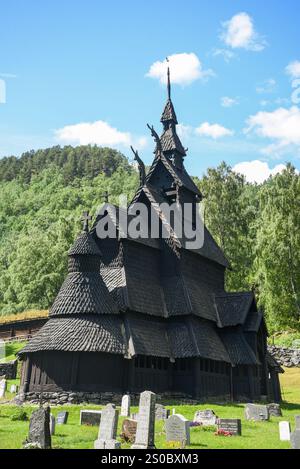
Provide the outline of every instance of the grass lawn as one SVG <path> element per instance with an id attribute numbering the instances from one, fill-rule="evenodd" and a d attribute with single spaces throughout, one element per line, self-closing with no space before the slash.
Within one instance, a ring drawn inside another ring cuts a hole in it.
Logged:
<path id="1" fill-rule="evenodd" d="M 220 418 L 242 418 L 242 437 L 231 437 L 215 436 L 212 428 L 191 427 L 191 444 L 188 448 L 213 449 L 290 449 L 290 442 L 279 442 L 278 421 L 283 420 L 288 420 L 294 429 L 294 416 L 300 413 L 300 369 L 287 369 L 281 379 L 285 401 L 282 404 L 283 417 L 279 418 L 272 417 L 269 422 L 249 422 L 244 419 L 244 404 L 231 404 L 217 405 L 213 403 L 200 404 L 195 406 L 187 405 L 176 405 L 176 402 L 169 402 L 168 408 L 176 408 L 176 412 L 182 414 L 191 421 L 196 410 L 210 408 L 214 410 Z M 79 422 L 80 408 L 101 409 L 101 406 L 91 405 L 66 406 L 52 407 L 51 412 L 56 416 L 60 410 L 69 410 L 69 419 L 66 425 L 56 426 L 56 434 L 52 438 L 52 448 L 78 448 L 84 449 L 93 448 L 93 442 L 97 437 L 98 427 L 80 426 Z M 13 449 L 20 448 L 28 433 L 29 421 L 12 421 L 11 418 L 17 407 L 6 402 L 13 396 L 7 392 L 4 400 L 0 401 L 0 449 L 8 448 Z M 155 428 L 155 443 L 157 448 L 170 448 L 165 441 L 164 423 L 157 420 Z M 35 407 L 31 406 L 23 406 L 29 417 Z M 120 432 L 123 418 L 119 418 L 118 435 Z M 128 448 L 131 446 L 123 443 L 121 448 Z M 138 407 L 133 407 L 131 411 L 136 412 Z M 8 387 L 15 381 L 8 381 Z"/>
<path id="2" fill-rule="evenodd" d="M 5 362 L 5 363 L 12 360 L 15 360 L 16 356 L 17 353 L 25 346 L 27 342 L 25 341 L 15 341 L 17 342 L 5 343 L 5 349 L 4 358 L 1 359 L 0 362 Z"/>

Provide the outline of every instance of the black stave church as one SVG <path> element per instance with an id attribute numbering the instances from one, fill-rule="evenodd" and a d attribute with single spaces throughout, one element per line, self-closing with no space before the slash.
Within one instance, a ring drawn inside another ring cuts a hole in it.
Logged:
<path id="1" fill-rule="evenodd" d="M 104 215 L 98 215 L 90 231 L 86 222 L 83 231 L 69 251 L 68 274 L 50 310 L 48 321 L 18 355 L 23 362 L 21 384 L 24 395 L 34 392 L 136 393 L 148 389 L 161 394 L 191 396 L 197 399 L 220 398 L 235 400 L 257 400 L 263 396 L 273 401 L 279 401 L 281 397 L 278 375 L 282 370 L 267 352 L 267 330 L 263 315 L 257 308 L 253 292 L 226 293 L 223 280 L 229 263 L 208 230 L 204 226 L 204 243 L 201 248 L 191 249 L 168 227 L 169 237 L 141 237 L 137 239 L 121 236 L 118 215 L 123 209 L 114 206 L 116 216 L 111 215 L 108 207 L 104 214 L 116 228 L 117 237 L 98 238 L 97 225 Z M 162 203 L 183 205 L 188 202 L 196 209 L 202 195 L 184 168 L 185 150 L 176 132 L 177 119 L 171 98 L 170 81 L 168 72 L 168 98 L 161 119 L 164 130 L 160 138 L 151 127 L 156 143 L 155 157 L 147 176 L 144 166 L 136 152 L 140 173 L 140 186 L 129 208 L 143 202 L 149 211 L 156 214 L 162 226 L 167 224 L 159 208 Z"/>

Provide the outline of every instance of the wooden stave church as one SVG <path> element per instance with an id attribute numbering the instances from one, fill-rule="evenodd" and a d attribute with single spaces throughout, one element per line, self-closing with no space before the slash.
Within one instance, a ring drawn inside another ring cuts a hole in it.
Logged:
<path id="1" fill-rule="evenodd" d="M 49 313 L 49 320 L 18 355 L 22 361 L 21 388 L 23 395 L 33 392 L 137 393 L 147 389 L 162 394 L 183 394 L 197 399 L 220 398 L 235 400 L 258 400 L 263 397 L 275 402 L 282 400 L 278 374 L 283 371 L 267 350 L 267 329 L 262 312 L 258 310 L 253 292 L 229 293 L 225 291 L 224 280 L 226 269 L 230 268 L 228 261 L 208 230 L 204 226 L 204 246 L 199 250 L 186 249 L 184 240 L 178 239 L 169 226 L 170 237 L 132 239 L 123 237 L 99 239 L 97 235 L 97 224 L 104 215 L 98 215 L 91 230 L 86 226 L 69 251 L 68 275 L 59 292 Z M 168 98 L 161 118 L 163 133 L 159 138 L 152 127 L 152 133 L 156 141 L 155 158 L 146 177 L 143 164 L 139 158 L 140 186 L 129 208 L 139 201 L 147 205 L 165 223 L 157 206 L 164 202 L 191 203 L 196 207 L 201 200 L 201 193 L 186 171 L 183 162 L 186 152 L 176 132 L 177 118 L 171 98 L 170 78 L 168 70 Z M 120 235 L 118 220 L 108 207 L 105 213 Z M 114 206 L 117 216 L 123 209 Z"/>

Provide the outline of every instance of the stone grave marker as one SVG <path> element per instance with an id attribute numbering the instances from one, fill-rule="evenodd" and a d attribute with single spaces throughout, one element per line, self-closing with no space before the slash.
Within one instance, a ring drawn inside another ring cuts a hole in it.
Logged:
<path id="1" fill-rule="evenodd" d="M 269 416 L 277 417 L 281 417 L 282 415 L 281 408 L 279 404 L 275 403 L 270 403 L 272 404 L 268 404 L 267 407 L 269 411 Z"/>
<path id="2" fill-rule="evenodd" d="M 80 425 L 99 426 L 100 424 L 102 411 L 98 410 L 81 410 L 80 413 Z"/>
<path id="3" fill-rule="evenodd" d="M 190 423 L 185 417 L 180 414 L 173 414 L 167 419 L 165 423 L 166 439 L 167 442 L 180 442 L 183 447 L 190 444 Z"/>
<path id="4" fill-rule="evenodd" d="M 34 411 L 31 415 L 29 427 L 29 432 L 28 437 L 24 445 L 24 448 L 28 448 L 33 447 L 44 449 L 51 449 L 50 421 L 50 407 L 40 407 Z"/>
<path id="5" fill-rule="evenodd" d="M 300 415 L 296 415 L 295 418 L 296 430 L 299 429 L 300 431 Z"/>
<path id="6" fill-rule="evenodd" d="M 121 405 L 121 413 L 120 415 L 125 417 L 129 417 L 130 415 L 130 403 L 131 405 L 130 399 L 130 395 L 126 394 L 127 395 L 123 395 Z"/>
<path id="7" fill-rule="evenodd" d="M 160 404 L 156 404 L 155 407 L 155 419 L 158 420 L 165 420 L 169 417 L 170 413 L 170 411 L 164 407 L 164 406 Z"/>
<path id="8" fill-rule="evenodd" d="M 50 434 L 51 436 L 55 434 L 55 422 L 56 424 L 55 416 L 52 414 L 50 414 L 50 422 L 49 420 Z"/>
<path id="9" fill-rule="evenodd" d="M 246 420 L 261 421 L 268 421 L 269 419 L 269 411 L 267 406 L 265 405 L 247 404 L 245 408 L 245 414 Z"/>
<path id="10" fill-rule="evenodd" d="M 0 398 L 3 398 L 5 396 L 6 388 L 6 379 L 2 378 L 0 381 Z"/>
<path id="11" fill-rule="evenodd" d="M 114 404 L 107 404 L 102 411 L 101 419 L 99 429 L 98 435 L 98 439 L 94 443 L 94 449 L 120 449 L 120 443 L 116 439 L 117 426 L 118 422 L 118 417 L 119 413 Z"/>
<path id="12" fill-rule="evenodd" d="M 279 429 L 280 441 L 290 441 L 290 423 L 287 421 L 282 421 L 280 422 L 279 423 Z"/>
<path id="13" fill-rule="evenodd" d="M 239 419 L 217 419 L 217 424 L 218 430 L 229 432 L 233 435 L 236 436 L 241 436 L 242 432 L 241 420 Z"/>
<path id="14" fill-rule="evenodd" d="M 13 394 L 18 392 L 18 386 L 14 384 L 13 383 L 10 387 L 10 393 L 11 393 Z"/>
<path id="15" fill-rule="evenodd" d="M 207 410 L 200 410 L 195 413 L 193 421 L 202 425 L 203 426 L 212 426 L 217 424 L 217 416 L 214 412 L 214 411 L 210 409 L 205 409 Z"/>
<path id="16" fill-rule="evenodd" d="M 127 442 L 131 442 L 132 444 L 135 440 L 136 436 L 137 425 L 137 421 L 132 419 L 127 418 L 123 420 L 122 427 L 121 438 L 125 440 Z"/>
<path id="17" fill-rule="evenodd" d="M 65 424 L 67 423 L 68 417 L 69 412 L 65 411 L 62 411 L 58 413 L 57 417 L 56 422 L 58 425 Z"/>
<path id="18" fill-rule="evenodd" d="M 148 449 L 155 448 L 154 441 L 155 417 L 155 404 L 156 396 L 153 392 L 149 391 L 145 391 L 140 394 L 139 409 L 139 413 L 135 443 L 132 446 L 133 449 Z"/>
<path id="19" fill-rule="evenodd" d="M 300 432 L 299 428 L 298 430 L 296 429 L 295 431 L 291 433 L 290 442 L 291 440 L 291 445 L 292 449 L 300 449 Z"/>

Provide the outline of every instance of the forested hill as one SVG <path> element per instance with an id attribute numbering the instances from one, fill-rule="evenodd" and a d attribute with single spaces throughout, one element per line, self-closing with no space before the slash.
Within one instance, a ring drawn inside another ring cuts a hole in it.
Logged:
<path id="1" fill-rule="evenodd" d="M 89 146 L 80 146 L 76 147 L 68 146 L 63 147 L 57 146 L 46 149 L 26 152 L 19 158 L 12 156 L 0 159 L 0 181 L 10 181 L 17 178 L 24 182 L 29 183 L 34 175 L 40 174 L 44 170 L 53 166 L 59 168 L 66 181 L 71 181 L 75 178 L 87 177 L 88 178 L 93 178 L 99 174 L 103 173 L 109 176 L 118 168 L 122 167 L 129 170 L 129 165 L 127 159 L 120 153 L 115 150 L 88 145 Z"/>
<path id="2" fill-rule="evenodd" d="M 93 216 L 102 204 L 104 191 L 109 191 L 111 203 L 118 203 L 119 194 L 127 194 L 130 200 L 138 185 L 138 174 L 122 154 L 112 149 L 89 146 L 69 147 L 57 147 L 25 153 L 20 159 L 13 157 L 0 159 L 0 316 L 30 309 L 47 309 L 53 301 L 65 277 L 67 268 L 67 252 L 81 228 L 80 219 L 83 210 L 89 210 Z M 209 169 L 202 179 L 194 179 L 205 197 L 205 222 L 230 261 L 233 270 L 227 273 L 226 286 L 230 291 L 255 289 L 259 304 L 264 308 L 270 332 L 288 327 L 300 330 L 300 176 L 291 165 L 282 173 L 259 185 L 247 184 L 242 176 L 235 173 L 223 162 L 219 167 Z"/>

